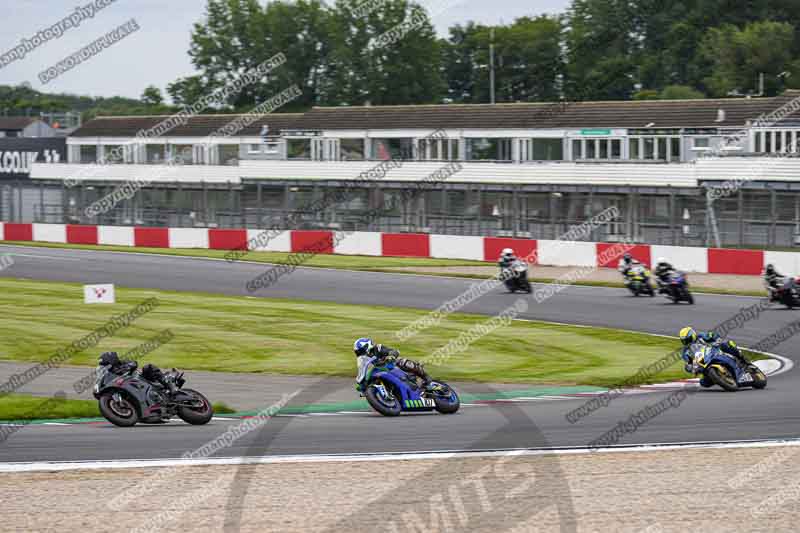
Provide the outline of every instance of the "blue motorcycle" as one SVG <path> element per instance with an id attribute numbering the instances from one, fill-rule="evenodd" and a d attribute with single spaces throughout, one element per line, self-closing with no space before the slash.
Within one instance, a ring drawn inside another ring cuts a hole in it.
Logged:
<path id="1" fill-rule="evenodd" d="M 689 290 L 688 276 L 683 272 L 674 272 L 670 277 L 668 282 L 662 291 L 676 304 L 682 301 L 686 301 L 690 304 L 694 304 L 694 299 Z"/>
<path id="2" fill-rule="evenodd" d="M 443 414 L 453 414 L 459 410 L 460 400 L 455 390 L 445 383 L 439 381 L 433 382 L 434 390 L 427 390 L 418 377 L 408 373 L 398 367 L 390 360 L 379 361 L 378 358 L 373 357 L 359 363 L 359 373 L 356 387 L 363 395 L 374 410 L 385 416 L 398 416 L 402 411 L 415 412 L 427 412 L 435 410 Z"/>
<path id="3" fill-rule="evenodd" d="M 697 373 L 702 375 L 700 385 L 706 388 L 718 385 L 727 391 L 736 391 L 741 387 L 751 387 L 755 389 L 764 389 L 767 384 L 767 376 L 755 365 L 749 363 L 745 365 L 730 355 L 724 352 L 717 347 L 705 345 L 694 353 L 694 365 Z"/>

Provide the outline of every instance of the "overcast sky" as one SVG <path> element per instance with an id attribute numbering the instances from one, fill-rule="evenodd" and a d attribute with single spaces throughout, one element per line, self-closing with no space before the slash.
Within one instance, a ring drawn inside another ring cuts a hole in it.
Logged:
<path id="1" fill-rule="evenodd" d="M 206 0 L 117 0 L 112 4 L 81 23 L 78 28 L 69 29 L 59 38 L 47 41 L 24 57 L 0 68 L 0 84 L 17 84 L 27 81 L 36 89 L 48 92 L 66 92 L 96 96 L 120 96 L 139 97 L 147 85 L 153 84 L 164 90 L 167 84 L 177 79 L 194 73 L 188 54 L 192 24 L 203 19 Z M 436 14 L 436 6 L 447 4 L 448 8 L 434 16 L 434 24 L 443 36 L 450 25 L 474 20 L 484 23 L 507 23 L 520 16 L 564 12 L 570 0 L 421 0 L 422 4 L 431 6 Z M 94 0 L 4 0 L 13 4 L 13 9 L 5 9 L 0 20 L 0 56 L 19 44 L 22 38 L 28 38 L 75 12 L 76 6 L 82 6 Z M 70 71 L 44 85 L 38 76 L 41 72 L 132 18 L 136 20 L 139 29 L 108 49 L 78 65 Z"/>

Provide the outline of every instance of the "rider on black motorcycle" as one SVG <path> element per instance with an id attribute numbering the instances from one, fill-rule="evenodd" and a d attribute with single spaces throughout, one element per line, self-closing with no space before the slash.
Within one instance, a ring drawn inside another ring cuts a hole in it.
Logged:
<path id="1" fill-rule="evenodd" d="M 502 271 L 509 268 L 517 258 L 512 248 L 506 248 L 502 250 L 501 255 L 498 261 L 499 268 L 500 267 Z"/>
<path id="2" fill-rule="evenodd" d="M 619 262 L 618 267 L 618 271 L 626 278 L 629 270 L 635 265 L 640 264 L 638 260 L 634 259 L 631 254 L 626 252 L 623 257 Z"/>
<path id="3" fill-rule="evenodd" d="M 425 372 L 424 367 L 421 363 L 408 359 L 399 357 L 400 351 L 381 344 L 376 344 L 369 338 L 360 338 L 355 341 L 353 348 L 357 358 L 359 371 L 369 358 L 373 357 L 377 358 L 376 364 L 379 365 L 389 361 L 394 362 L 395 366 L 421 379 L 426 390 L 431 391 L 437 390 L 440 386 L 434 383 L 428 374 Z M 361 391 L 362 384 L 357 381 L 356 386 L 357 390 Z"/>
<path id="4" fill-rule="evenodd" d="M 769 291 L 770 299 L 774 300 L 776 293 L 783 285 L 784 276 L 778 272 L 772 264 L 767 264 L 763 273 L 763 277 L 765 288 Z"/>
<path id="5" fill-rule="evenodd" d="M 663 257 L 658 259 L 654 272 L 659 286 L 659 293 L 666 293 L 667 291 L 666 287 L 669 283 L 671 275 L 675 273 L 675 268 Z"/>
<path id="6" fill-rule="evenodd" d="M 691 327 L 687 326 L 678 333 L 683 346 L 681 355 L 686 363 L 685 368 L 686 372 L 694 375 L 694 354 L 697 351 L 695 345 L 706 346 L 712 346 L 718 348 L 723 352 L 731 356 L 745 366 L 750 364 L 742 354 L 736 343 L 730 340 L 726 341 L 722 339 L 713 331 L 705 332 L 697 332 Z"/>
<path id="7" fill-rule="evenodd" d="M 109 366 L 112 373 L 117 374 L 123 374 L 130 371 L 135 371 L 138 367 L 138 363 L 134 360 L 124 360 L 120 359 L 117 352 L 105 352 L 100 355 L 99 366 Z M 163 372 L 157 367 L 151 364 L 146 364 L 140 372 L 140 376 L 146 381 L 160 388 L 168 391 L 173 394 L 176 390 L 174 384 L 167 380 Z"/>

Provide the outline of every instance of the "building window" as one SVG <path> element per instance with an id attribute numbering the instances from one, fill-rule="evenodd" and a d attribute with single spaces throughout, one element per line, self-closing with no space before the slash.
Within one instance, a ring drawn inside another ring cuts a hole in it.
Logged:
<path id="1" fill-rule="evenodd" d="M 124 147 L 121 145 L 103 145 L 103 159 L 106 164 L 117 164 L 124 163 Z"/>
<path id="2" fill-rule="evenodd" d="M 304 139 L 287 139 L 287 159 L 311 159 L 311 139 L 306 138 Z"/>
<path id="3" fill-rule="evenodd" d="M 621 139 L 611 139 L 611 150 L 610 159 L 615 159 L 619 160 L 622 156 L 621 143 Z"/>
<path id="4" fill-rule="evenodd" d="M 80 145 L 80 163 L 85 164 L 92 164 L 98 162 L 97 153 L 97 145 Z"/>
<path id="5" fill-rule="evenodd" d="M 273 142 L 269 142 L 264 145 L 264 154 L 275 155 L 280 154 L 280 143 Z"/>
<path id="6" fill-rule="evenodd" d="M 559 138 L 533 138 L 532 143 L 533 147 L 532 160 L 542 161 L 549 160 L 564 160 L 563 149 L 563 139 Z"/>
<path id="7" fill-rule="evenodd" d="M 670 139 L 671 153 L 671 159 L 673 160 L 680 161 L 681 157 L 681 139 L 678 137 L 674 137 Z"/>
<path id="8" fill-rule="evenodd" d="M 709 148 L 709 138 L 705 137 L 695 137 L 694 140 L 694 148 Z"/>
<path id="9" fill-rule="evenodd" d="M 372 149 L 371 158 L 376 160 L 405 159 L 403 160 L 413 159 L 413 148 L 414 140 L 410 138 L 377 138 L 372 140 Z"/>
<path id="10" fill-rule="evenodd" d="M 511 161 L 511 139 L 495 138 L 472 138 L 467 140 L 467 160 L 486 160 Z"/>
<path id="11" fill-rule="evenodd" d="M 172 145 L 172 157 L 175 164 L 181 164 L 190 165 L 194 163 L 193 154 L 193 145 L 181 144 L 183 145 Z"/>
<path id="12" fill-rule="evenodd" d="M 629 159 L 636 160 L 640 159 L 640 138 L 629 138 Z"/>
<path id="13" fill-rule="evenodd" d="M 218 145 L 219 159 L 219 165 L 233 166 L 238 165 L 239 155 L 239 145 L 231 144 L 222 144 Z"/>
<path id="14" fill-rule="evenodd" d="M 259 144 L 249 144 L 248 147 L 248 154 L 260 154 L 261 152 L 261 145 Z"/>
<path id="15" fill-rule="evenodd" d="M 148 144 L 146 147 L 146 162 L 149 164 L 162 164 L 165 159 L 165 145 L 152 144 Z"/>
<path id="16" fill-rule="evenodd" d="M 340 159 L 343 161 L 364 161 L 364 139 L 340 139 Z"/>

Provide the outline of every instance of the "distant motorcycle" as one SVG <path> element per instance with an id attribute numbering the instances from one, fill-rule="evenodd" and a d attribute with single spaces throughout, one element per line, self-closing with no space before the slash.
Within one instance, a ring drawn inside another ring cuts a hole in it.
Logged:
<path id="1" fill-rule="evenodd" d="M 102 365 L 97 368 L 94 396 L 98 401 L 101 414 L 112 424 L 122 427 L 133 427 L 137 422 L 158 424 L 167 422 L 176 415 L 187 423 L 194 425 L 202 425 L 208 423 L 213 415 L 213 407 L 206 397 L 196 390 L 182 388 L 185 383 L 184 374 L 175 370 L 165 373 L 164 377 L 171 390 L 155 385 L 144 379 L 135 371 L 137 367 L 127 367 L 120 373 L 113 372 L 110 366 Z"/>
<path id="2" fill-rule="evenodd" d="M 360 385 L 360 389 L 368 402 L 373 409 L 384 416 L 398 416 L 402 411 L 419 412 L 435 410 L 443 414 L 451 414 L 457 412 L 460 406 L 460 399 L 455 390 L 445 383 L 440 381 L 433 382 L 438 385 L 436 391 L 428 391 L 417 376 L 408 373 L 398 367 L 391 361 L 381 361 L 373 357 L 361 364 L 357 381 Z"/>
<path id="3" fill-rule="evenodd" d="M 528 264 L 519 259 L 515 259 L 508 268 L 509 275 L 504 279 L 504 283 L 507 289 L 512 293 L 519 291 L 529 293 L 533 292 L 528 278 Z"/>
<path id="4" fill-rule="evenodd" d="M 650 281 L 651 275 L 650 271 L 645 266 L 640 264 L 632 265 L 625 274 L 626 285 L 633 295 L 637 297 L 642 294 L 647 294 L 653 298 L 655 295 L 655 291 Z"/>
<path id="5" fill-rule="evenodd" d="M 664 293 L 676 304 L 685 301 L 690 304 L 694 304 L 694 300 L 692 295 L 689 290 L 688 276 L 683 272 L 673 272 L 664 287 Z"/>
<path id="6" fill-rule="evenodd" d="M 736 391 L 742 387 L 751 387 L 755 389 L 764 389 L 767 384 L 767 378 L 761 369 L 751 363 L 745 365 L 733 357 L 714 346 L 702 346 L 694 355 L 694 364 L 698 371 L 702 375 L 700 385 L 707 388 L 717 385 L 728 391 Z"/>
<path id="7" fill-rule="evenodd" d="M 782 285 L 776 290 L 772 292 L 771 297 L 772 301 L 786 305 L 788 309 L 792 309 L 796 307 L 800 307 L 800 277 L 796 278 L 788 276 L 783 279 Z"/>

